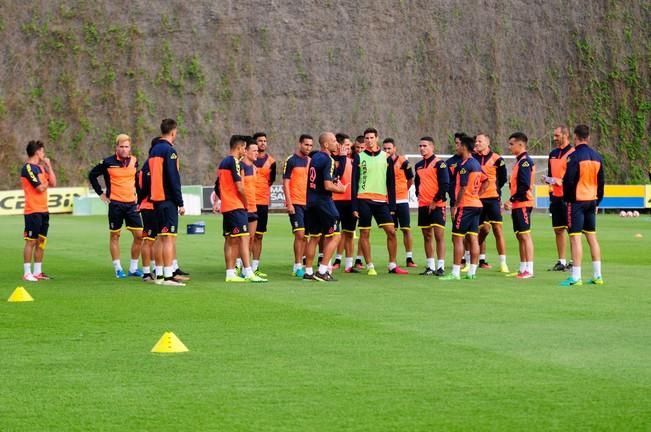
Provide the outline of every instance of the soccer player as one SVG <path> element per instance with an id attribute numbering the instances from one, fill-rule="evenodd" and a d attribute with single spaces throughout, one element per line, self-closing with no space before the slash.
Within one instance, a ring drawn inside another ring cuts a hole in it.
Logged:
<path id="1" fill-rule="evenodd" d="M 173 261 L 175 257 L 175 245 L 178 228 L 178 216 L 185 214 L 185 211 L 181 189 L 181 180 L 179 172 L 179 164 L 178 155 L 173 145 L 177 136 L 177 124 L 175 119 L 163 119 L 160 126 L 161 134 L 150 150 L 148 162 L 148 169 L 150 173 L 150 190 L 149 199 L 153 204 L 158 227 L 158 236 L 161 243 L 163 264 L 163 280 L 156 278 L 156 283 L 171 286 L 181 286 L 185 285 L 180 279 L 174 276 Z M 161 264 L 157 261 L 157 266 Z"/>
<path id="2" fill-rule="evenodd" d="M 516 162 L 513 168 L 510 179 L 510 189 L 511 195 L 509 201 L 504 203 L 504 210 L 511 210 L 513 229 L 519 244 L 520 267 L 518 273 L 511 273 L 506 276 L 515 276 L 520 279 L 528 279 L 534 276 L 533 262 L 534 256 L 534 246 L 531 234 L 531 214 L 534 204 L 533 188 L 534 184 L 535 168 L 534 162 L 527 154 L 528 137 L 523 132 L 516 132 L 510 135 L 508 143 L 511 152 L 516 158 Z"/>
<path id="3" fill-rule="evenodd" d="M 567 207 L 563 197 L 563 187 L 562 180 L 566 171 L 568 156 L 574 152 L 574 147 L 570 144 L 569 129 L 567 126 L 559 126 L 554 129 L 553 136 L 553 140 L 556 147 L 550 152 L 548 162 L 548 172 L 549 176 L 543 176 L 543 181 L 549 185 L 550 206 L 549 209 L 552 216 L 552 226 L 554 231 L 558 258 L 557 263 L 552 267 L 551 271 L 565 271 L 571 269 L 571 264 L 568 264 L 566 258 L 566 236 L 568 222 L 567 217 Z"/>
<path id="4" fill-rule="evenodd" d="M 138 201 L 138 209 L 141 215 L 143 224 L 143 239 L 141 251 L 143 271 L 143 282 L 155 282 L 156 278 L 155 267 L 155 263 L 153 267 L 151 262 L 155 262 L 155 243 L 159 246 L 156 252 L 162 252 L 160 249 L 161 242 L 156 242 L 157 232 L 157 226 L 153 203 L 150 202 L 148 198 L 150 189 L 150 174 L 148 168 L 148 163 L 146 160 L 141 170 L 136 173 L 136 189 Z M 162 277 L 162 270 L 160 277 Z"/>
<path id="5" fill-rule="evenodd" d="M 437 158 L 434 152 L 434 142 L 432 137 L 427 136 L 420 139 L 419 145 L 419 151 L 423 159 L 415 164 L 415 181 L 416 194 L 418 198 L 418 225 L 421 229 L 423 234 L 424 246 L 427 262 L 425 270 L 420 275 L 426 275 L 443 276 L 445 265 L 445 250 L 444 231 L 446 216 L 446 196 L 449 185 L 449 172 L 445 162 Z M 433 240 L 436 240 L 436 250 L 437 260 L 435 265 Z"/>
<path id="6" fill-rule="evenodd" d="M 240 159 L 245 155 L 245 147 L 249 141 L 247 136 L 239 135 L 233 135 L 230 139 L 230 155 L 223 159 L 218 167 L 217 178 L 215 185 L 215 192 L 218 198 L 213 207 L 213 213 L 221 212 L 223 217 L 224 254 L 226 269 L 226 276 L 225 281 L 229 283 L 242 282 L 267 282 L 267 280 L 255 274 L 250 264 L 250 252 L 247 208 L 249 208 L 247 197 L 241 174 Z M 236 274 L 235 263 L 238 255 L 243 263 L 243 278 Z"/>
<path id="7" fill-rule="evenodd" d="M 247 200 L 247 204 L 246 208 L 247 212 L 248 229 L 249 235 L 256 232 L 257 225 L 256 184 L 256 168 L 254 164 L 257 158 L 258 151 L 256 141 L 251 137 L 247 137 L 244 153 L 240 163 L 241 171 L 242 185 L 244 189 Z M 267 276 L 258 270 L 253 272 L 262 278 Z M 249 240 L 249 248 L 250 256 L 252 256 L 252 244 Z"/>
<path id="8" fill-rule="evenodd" d="M 487 186 L 480 198 L 483 206 L 480 221 L 480 230 L 478 238 L 480 247 L 479 268 L 491 269 L 491 265 L 486 261 L 486 239 L 492 228 L 495 238 L 497 251 L 499 256 L 500 273 L 510 273 L 506 261 L 506 249 L 504 237 L 501 199 L 501 191 L 507 180 L 507 169 L 503 158 L 492 150 L 489 135 L 480 132 L 475 138 L 475 151 L 474 156 L 480 164 L 484 173 L 487 177 Z"/>
<path id="9" fill-rule="evenodd" d="M 43 271 L 42 267 L 49 226 L 48 196 L 47 189 L 56 186 L 56 176 L 50 160 L 45 155 L 44 144 L 40 141 L 29 141 L 26 148 L 27 159 L 21 171 L 21 182 L 25 197 L 24 216 L 25 227 L 24 232 L 25 244 L 23 254 L 24 261 L 23 280 L 31 282 L 51 279 Z M 34 263 L 32 271 L 32 259 Z"/>
<path id="10" fill-rule="evenodd" d="M 416 267 L 413 257 L 413 242 L 410 225 L 409 190 L 413 183 L 414 174 L 407 159 L 397 153 L 397 147 L 393 138 L 387 138 L 383 140 L 383 149 L 390 159 L 394 164 L 394 177 L 395 175 L 394 191 L 396 198 L 396 211 L 393 216 L 394 226 L 399 227 L 403 234 L 403 239 L 406 255 L 406 267 Z"/>
<path id="11" fill-rule="evenodd" d="M 367 274 L 372 277 L 377 275 L 371 256 L 370 234 L 372 219 L 384 230 L 387 238 L 387 246 L 389 257 L 388 273 L 404 275 L 409 273 L 396 264 L 397 246 L 397 241 L 392 214 L 395 210 L 394 167 L 393 163 L 378 145 L 378 131 L 373 128 L 367 128 L 364 133 L 366 149 L 355 156 L 353 163 L 353 180 L 352 201 L 353 215 L 359 218 L 360 239 L 359 246 L 367 265 Z"/>
<path id="12" fill-rule="evenodd" d="M 354 159 L 354 155 L 360 154 L 362 152 L 366 149 L 366 145 L 364 135 L 360 135 L 356 137 L 355 142 L 353 148 L 354 153 L 352 156 Z M 358 254 L 356 257 L 354 265 L 355 269 L 363 269 L 364 267 L 363 262 L 362 264 L 363 257 L 361 254 L 361 245 L 362 241 L 360 236 L 357 243 L 357 248 Z M 352 185 L 351 188 L 352 191 Z"/>
<path id="13" fill-rule="evenodd" d="M 88 177 L 92 187 L 102 201 L 108 205 L 108 215 L 110 238 L 109 247 L 116 278 L 120 279 L 128 277 L 123 270 L 120 260 L 120 236 L 123 223 L 132 234 L 131 257 L 128 276 L 142 277 L 143 273 L 138 267 L 138 261 L 141 252 L 143 232 L 143 225 L 136 198 L 136 174 L 138 166 L 136 157 L 131 154 L 131 138 L 125 134 L 119 134 L 115 141 L 115 153 L 104 159 L 90 170 Z M 103 177 L 106 187 L 106 191 L 103 190 L 98 180 L 99 176 Z"/>
<path id="14" fill-rule="evenodd" d="M 456 168 L 455 191 L 454 206 L 452 210 L 453 220 L 452 236 L 454 249 L 454 259 L 451 273 L 440 278 L 440 280 L 448 281 L 461 279 L 461 261 L 464 254 L 464 240 L 467 239 L 470 253 L 470 262 L 468 271 L 463 279 L 475 280 L 479 254 L 478 235 L 479 222 L 482 206 L 479 196 L 485 188 L 486 179 L 477 160 L 472 157 L 475 143 L 474 137 L 462 136 L 460 140 L 459 155 L 461 159 Z"/>
<path id="15" fill-rule="evenodd" d="M 601 258 L 600 247 L 596 233 L 596 214 L 604 194 L 604 174 L 602 156 L 589 146 L 590 138 L 590 130 L 588 125 L 576 125 L 574 132 L 574 138 L 575 151 L 567 159 L 567 166 L 563 181 L 563 191 L 568 210 L 568 227 L 573 264 L 571 276 L 560 284 L 564 286 L 582 285 L 581 265 L 583 252 L 581 234 L 585 235 L 591 252 L 593 268 L 593 276 L 589 283 L 600 285 L 604 283 L 601 272 Z"/>
<path id="16" fill-rule="evenodd" d="M 353 266 L 354 240 L 354 235 L 357 223 L 357 219 L 353 216 L 351 196 L 352 182 L 352 164 L 353 158 L 351 152 L 351 141 L 348 135 L 339 133 L 335 135 L 338 143 L 337 155 L 333 156 L 336 168 L 336 175 L 341 183 L 345 188 L 344 193 L 333 193 L 333 199 L 339 214 L 341 226 L 341 237 L 338 245 L 336 258 L 333 265 L 333 269 L 339 268 L 341 264 L 342 252 L 345 252 L 344 268 L 344 272 L 349 273 L 356 273 L 360 272 Z"/>
<path id="17" fill-rule="evenodd" d="M 335 280 L 329 272 L 328 265 L 339 241 L 338 222 L 339 215 L 332 199 L 332 193 L 343 193 L 345 188 L 334 176 L 334 161 L 331 156 L 332 152 L 336 151 L 338 145 L 334 133 L 324 132 L 319 137 L 320 151 L 315 154 L 310 161 L 308 179 L 306 214 L 306 224 L 309 237 L 306 249 L 306 264 L 304 280 L 315 280 L 325 282 L 331 282 Z M 323 236 L 323 258 L 315 274 L 312 266 L 317 247 L 320 241 Z"/>
<path id="18" fill-rule="evenodd" d="M 258 156 L 255 162 L 256 170 L 256 201 L 258 220 L 256 231 L 253 238 L 253 243 L 252 247 L 253 253 L 252 267 L 254 271 L 258 271 L 260 275 L 265 275 L 259 269 L 263 239 L 267 230 L 268 218 L 268 213 L 270 201 L 270 187 L 275 182 L 276 176 L 276 161 L 267 151 L 268 144 L 267 135 L 263 132 L 258 132 L 252 135 L 258 147 Z"/>
<path id="19" fill-rule="evenodd" d="M 456 174 L 457 168 L 462 161 L 460 154 L 462 145 L 461 142 L 462 137 L 467 136 L 464 132 L 456 132 L 454 135 L 454 142 L 455 148 L 454 153 L 446 162 L 448 169 L 450 181 L 448 195 L 450 199 L 450 215 L 452 219 L 454 219 L 453 210 L 455 205 L 456 193 Z M 468 240 L 466 237 L 464 240 L 464 254 L 461 262 L 462 264 L 462 272 L 467 272 L 469 268 L 470 256 Z"/>
<path id="20" fill-rule="evenodd" d="M 305 231 L 305 212 L 307 188 L 307 172 L 310 159 L 309 155 L 313 147 L 313 139 L 310 135 L 302 134 L 299 139 L 295 153 L 288 157 L 285 162 L 283 172 L 283 187 L 285 198 L 285 204 L 288 211 L 290 223 L 294 237 L 293 249 L 294 253 L 294 261 L 292 273 L 297 277 L 302 278 L 304 274 L 302 262 L 306 242 Z"/>

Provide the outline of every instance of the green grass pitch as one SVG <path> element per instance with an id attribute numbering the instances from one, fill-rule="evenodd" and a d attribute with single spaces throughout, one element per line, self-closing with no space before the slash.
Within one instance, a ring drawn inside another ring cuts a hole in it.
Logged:
<path id="1" fill-rule="evenodd" d="M 375 431 L 493 430 L 650 430 L 651 422 L 651 222 L 648 215 L 630 220 L 608 215 L 597 218 L 606 285 L 563 288 L 557 285 L 567 275 L 545 271 L 555 260 L 553 237 L 548 216 L 534 216 L 535 280 L 509 280 L 492 270 L 479 270 L 478 280 L 446 283 L 416 275 L 421 266 L 405 277 L 385 274 L 386 254 L 382 232 L 372 232 L 378 277 L 337 274 L 337 284 L 305 283 L 291 277 L 291 240 L 285 215 L 272 215 L 263 255 L 263 267 L 272 283 L 225 285 L 220 217 L 182 217 L 182 229 L 188 221 L 207 220 L 207 235 L 179 236 L 178 249 L 182 267 L 192 273 L 193 280 L 184 288 L 154 286 L 135 279 L 114 280 L 108 249 L 108 235 L 105 217 L 53 216 L 44 270 L 57 279 L 34 284 L 22 283 L 22 217 L 3 217 L 0 226 L 0 363 L 3 369 L 0 387 L 0 431 L 136 430 Z M 189 353 L 165 355 L 149 353 L 159 337 L 169 329 L 191 349 Z M 5 301 L 17 285 L 24 285 L 36 300 L 31 303 L 9 303 Z M 518 269 L 515 242 L 509 220 L 505 221 L 511 269 Z M 424 264 L 420 232 L 414 230 L 416 262 Z M 127 264 L 128 233 L 123 234 L 123 265 Z M 489 237 L 489 260 L 495 264 L 494 241 Z M 590 278 L 591 266 L 586 258 L 583 279 Z"/>

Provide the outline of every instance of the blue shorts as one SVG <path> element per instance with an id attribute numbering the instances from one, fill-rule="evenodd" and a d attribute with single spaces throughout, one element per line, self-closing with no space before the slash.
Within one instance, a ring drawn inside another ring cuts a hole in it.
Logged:
<path id="1" fill-rule="evenodd" d="M 40 237 L 47 238 L 49 227 L 49 213 L 45 212 L 40 213 L 36 213 L 26 214 L 24 216 L 25 227 L 23 236 L 25 240 L 36 240 Z"/>
<path id="2" fill-rule="evenodd" d="M 250 223 L 258 220 L 258 217 L 256 212 L 248 212 L 247 210 L 247 221 Z"/>
<path id="3" fill-rule="evenodd" d="M 486 224 L 501 223 L 503 222 L 503 219 L 501 211 L 501 202 L 499 198 L 486 198 L 481 200 L 483 206 L 480 218 L 480 225 Z"/>
<path id="4" fill-rule="evenodd" d="M 143 223 L 143 227 L 144 239 L 149 240 L 155 240 L 158 233 L 158 225 L 156 220 L 155 211 L 152 209 L 142 209 L 140 211 Z"/>
<path id="5" fill-rule="evenodd" d="M 258 224 L 256 228 L 256 233 L 260 234 L 264 234 L 267 230 L 268 218 L 268 205 L 257 205 L 257 211 L 256 211 L 258 218 Z"/>
<path id="6" fill-rule="evenodd" d="M 178 208 L 172 201 L 164 201 L 163 202 L 155 203 L 155 213 L 158 229 L 158 235 L 167 236 L 165 235 L 173 236 L 177 236 L 178 226 Z"/>
<path id="7" fill-rule="evenodd" d="M 531 217 L 532 207 L 523 207 L 521 208 L 513 208 L 511 214 L 513 225 L 513 230 L 515 234 L 523 234 L 531 232 Z"/>
<path id="8" fill-rule="evenodd" d="M 238 209 L 223 213 L 223 237 L 236 237 L 249 235 L 248 228 L 248 214 L 246 210 L 242 209 Z"/>
<path id="9" fill-rule="evenodd" d="M 352 213 L 352 201 L 345 201 L 334 201 L 336 207 L 338 211 L 340 219 L 341 230 L 345 232 L 354 233 L 357 225 L 357 218 L 354 217 Z"/>
<path id="10" fill-rule="evenodd" d="M 425 229 L 435 227 L 445 228 L 446 216 L 445 207 L 436 207 L 431 213 L 429 206 L 422 206 L 418 208 L 418 227 Z"/>
<path id="11" fill-rule="evenodd" d="M 582 202 L 567 203 L 568 222 L 568 231 L 570 235 L 579 235 L 582 233 L 596 233 L 596 210 L 597 208 L 596 201 L 580 201 Z"/>
<path id="12" fill-rule="evenodd" d="M 396 211 L 392 218 L 396 228 L 405 229 L 410 229 L 410 212 L 409 203 L 396 203 Z"/>
<path id="13" fill-rule="evenodd" d="M 567 206 L 561 197 L 551 196 L 549 210 L 551 214 L 552 218 L 552 227 L 555 229 L 566 229 L 568 226 L 568 215 Z"/>
<path id="14" fill-rule="evenodd" d="M 389 206 L 387 203 L 374 201 L 366 199 L 358 199 L 359 225 L 359 229 L 370 229 L 372 226 L 372 219 L 374 218 L 378 226 L 393 225 L 393 218 L 390 212 Z"/>
<path id="15" fill-rule="evenodd" d="M 309 204 L 306 208 L 305 218 L 306 232 L 309 236 L 318 236 L 323 235 L 328 237 L 339 233 L 339 215 L 333 201 L 330 199 L 328 200 L 324 200 Z"/>
<path id="16" fill-rule="evenodd" d="M 294 205 L 295 213 L 289 215 L 290 223 L 292 228 L 292 232 L 305 231 L 305 217 L 306 207 L 303 205 Z"/>
<path id="17" fill-rule="evenodd" d="M 124 203 L 111 201 L 108 205 L 108 211 L 109 229 L 113 232 L 120 231 L 123 223 L 126 225 L 127 229 L 134 230 L 140 230 L 143 228 L 143 224 L 140 213 L 138 210 L 137 204 L 133 203 Z M 176 211 L 176 206 L 174 208 Z"/>
<path id="18" fill-rule="evenodd" d="M 454 216 L 452 233 L 456 236 L 464 236 L 468 234 L 473 235 L 478 235 L 479 222 L 482 208 L 478 207 L 460 207 Z"/>

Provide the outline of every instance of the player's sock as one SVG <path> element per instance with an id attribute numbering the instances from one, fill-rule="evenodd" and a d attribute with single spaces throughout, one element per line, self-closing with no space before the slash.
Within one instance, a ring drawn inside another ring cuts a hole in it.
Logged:
<path id="1" fill-rule="evenodd" d="M 559 260 L 558 260 L 561 265 L 566 266 L 567 264 L 567 262 L 565 258 L 559 258 Z"/>
<path id="2" fill-rule="evenodd" d="M 486 255 L 484 254 L 480 254 L 479 256 L 479 260 L 481 261 L 485 261 L 486 259 Z"/>
<path id="3" fill-rule="evenodd" d="M 342 257 L 342 254 L 336 254 L 335 259 L 336 260 L 337 260 L 341 261 Z"/>
<path id="4" fill-rule="evenodd" d="M 597 279 L 602 277 L 601 272 L 601 261 L 594 261 L 592 262 L 593 268 L 593 279 Z M 39 274 L 36 269 L 36 262 L 35 265 L 35 273 Z"/>
<path id="5" fill-rule="evenodd" d="M 581 278 L 581 267 L 579 266 L 574 265 L 572 268 L 572 278 L 575 280 L 580 280 Z"/>
<path id="6" fill-rule="evenodd" d="M 398 265 L 394 262 L 390 262 L 388 266 L 389 270 L 392 270 L 396 268 L 397 266 Z"/>
<path id="7" fill-rule="evenodd" d="M 305 270 L 305 274 L 309 275 L 313 275 L 313 268 L 311 267 L 306 267 Z"/>
<path id="8" fill-rule="evenodd" d="M 529 274 L 533 275 L 534 273 L 533 266 L 533 262 L 526 262 L 526 270 Z"/>
<path id="9" fill-rule="evenodd" d="M 329 271 L 328 266 L 329 265 L 321 264 L 320 264 L 318 268 L 318 272 L 321 274 L 324 274 Z"/>
<path id="10" fill-rule="evenodd" d="M 114 268 L 115 272 L 116 271 L 122 270 L 122 267 L 119 259 L 112 261 Z"/>
<path id="11" fill-rule="evenodd" d="M 470 262 L 470 251 L 466 251 L 465 250 L 463 259 L 465 260 L 466 264 L 469 264 Z"/>
<path id="12" fill-rule="evenodd" d="M 406 258 L 409 259 L 413 259 L 413 251 L 407 251 L 406 254 Z"/>
<path id="13" fill-rule="evenodd" d="M 303 266 L 301 265 L 303 264 L 298 263 L 294 263 L 293 266 L 293 271 L 292 269 L 293 273 L 294 273 Z"/>
<path id="14" fill-rule="evenodd" d="M 519 273 L 524 273 L 526 270 L 526 262 L 522 262 L 521 260 L 519 267 Z"/>
<path id="15" fill-rule="evenodd" d="M 473 276 L 476 275 L 476 271 L 478 266 L 478 264 L 470 264 L 468 274 L 469 276 Z"/>
<path id="16" fill-rule="evenodd" d="M 368 263 L 366 266 L 367 270 L 373 269 L 374 268 L 374 264 L 372 263 Z"/>
<path id="17" fill-rule="evenodd" d="M 155 266 L 155 273 L 157 277 L 162 277 L 163 275 L 163 266 Z"/>
<path id="18" fill-rule="evenodd" d="M 242 269 L 242 273 L 245 278 L 250 276 L 253 275 L 253 271 L 251 267 L 250 266 Z"/>
<path id="19" fill-rule="evenodd" d="M 352 267 L 353 265 L 353 257 L 345 257 L 345 268 L 347 269 Z"/>
<path id="20" fill-rule="evenodd" d="M 226 269 L 226 278 L 232 278 L 236 277 L 236 274 L 235 269 Z"/>
<path id="21" fill-rule="evenodd" d="M 432 269 L 434 270 L 435 260 L 434 258 L 427 258 L 426 260 L 426 264 L 427 268 Z"/>
<path id="22" fill-rule="evenodd" d="M 24 275 L 31 274 L 31 263 L 24 263 Z"/>
<path id="23" fill-rule="evenodd" d="M 168 279 L 173 277 L 173 267 L 171 266 L 164 266 L 163 269 L 163 274 L 164 278 Z"/>
<path id="24" fill-rule="evenodd" d="M 450 273 L 456 277 L 460 277 L 460 273 L 461 267 L 462 266 L 454 264 L 452 267 L 452 272 Z"/>
<path id="25" fill-rule="evenodd" d="M 38 274 L 42 273 L 42 263 L 40 262 L 34 262 L 34 274 L 38 275 Z"/>
<path id="26" fill-rule="evenodd" d="M 243 265 L 242 259 L 240 258 L 236 258 L 235 266 L 238 268 L 241 268 Z"/>
<path id="27" fill-rule="evenodd" d="M 506 255 L 499 255 L 499 261 L 500 265 L 502 265 L 506 264 Z"/>
<path id="28" fill-rule="evenodd" d="M 138 259 L 131 259 L 130 262 L 129 272 L 133 273 L 137 271 L 138 269 Z"/>
<path id="29" fill-rule="evenodd" d="M 144 265 L 143 263 L 143 270 L 142 268 L 143 274 L 144 275 L 149 275 L 151 273 L 151 269 L 150 265 Z"/>
<path id="30" fill-rule="evenodd" d="M 174 259 L 172 263 L 172 265 L 173 271 L 179 270 L 177 269 L 179 268 L 177 259 Z"/>
<path id="31" fill-rule="evenodd" d="M 361 263 L 363 260 L 363 256 L 359 255 L 357 256 L 356 257 L 356 261 L 359 261 Z"/>
<path id="32" fill-rule="evenodd" d="M 258 270 L 260 261 L 258 260 L 252 260 L 251 266 L 253 271 L 254 272 Z"/>
<path id="33" fill-rule="evenodd" d="M 445 260 L 441 259 L 437 260 L 437 269 L 445 269 Z"/>

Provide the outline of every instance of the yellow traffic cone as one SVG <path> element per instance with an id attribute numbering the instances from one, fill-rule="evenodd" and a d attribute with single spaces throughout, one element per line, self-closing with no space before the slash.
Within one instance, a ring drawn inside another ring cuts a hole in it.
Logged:
<path id="1" fill-rule="evenodd" d="M 158 353 L 171 353 L 188 352 L 189 350 L 173 332 L 165 332 L 159 340 L 152 349 L 151 352 Z"/>
<path id="2" fill-rule="evenodd" d="M 13 292 L 8 299 L 8 302 L 29 302 L 34 301 L 33 297 L 29 294 L 25 288 L 21 286 L 18 286 Z"/>

